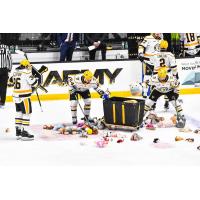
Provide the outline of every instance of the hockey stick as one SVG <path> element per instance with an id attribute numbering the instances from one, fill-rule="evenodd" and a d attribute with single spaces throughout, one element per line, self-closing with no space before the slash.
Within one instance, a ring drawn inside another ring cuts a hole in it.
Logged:
<path id="1" fill-rule="evenodd" d="M 18 54 L 22 55 L 28 60 L 29 60 L 27 54 L 24 52 L 20 50 L 18 50 L 14 51 Z M 36 93 L 39 104 L 41 111 L 42 113 L 43 111 L 42 106 L 39 95 L 38 96 L 37 88 L 36 91 L 35 89 Z"/>
<path id="2" fill-rule="evenodd" d="M 82 107 L 78 99 L 78 94 L 75 94 L 76 99 L 81 110 L 83 114 L 86 121 L 87 122 L 89 122 L 89 120 L 87 116 L 86 116 Z"/>
<path id="3" fill-rule="evenodd" d="M 37 90 L 36 89 L 36 93 L 38 100 L 41 110 L 42 113 L 43 111 L 42 106 L 39 95 L 38 94 Z"/>
<path id="4" fill-rule="evenodd" d="M 177 101 L 175 97 L 173 97 L 173 99 L 175 102 L 175 108 L 177 115 L 177 122 L 176 127 L 179 128 L 184 128 L 185 126 L 185 122 L 181 117 L 180 113 L 178 113 L 177 108 Z M 182 121 L 180 121 L 181 118 Z"/>
<path id="5" fill-rule="evenodd" d="M 24 52 L 20 50 L 15 50 L 15 54 L 16 53 L 20 55 L 22 55 L 28 60 L 27 54 Z"/>

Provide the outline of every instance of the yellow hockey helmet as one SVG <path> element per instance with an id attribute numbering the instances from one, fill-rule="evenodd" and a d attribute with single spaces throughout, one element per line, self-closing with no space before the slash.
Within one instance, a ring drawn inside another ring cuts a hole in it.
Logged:
<path id="1" fill-rule="evenodd" d="M 90 81 L 93 77 L 93 73 L 90 71 L 88 70 L 84 72 L 83 75 L 86 81 Z"/>
<path id="2" fill-rule="evenodd" d="M 168 70 L 167 72 L 167 67 L 161 67 L 160 69 L 159 67 L 158 74 L 158 78 L 162 80 L 166 78 L 167 74 Z"/>
<path id="3" fill-rule="evenodd" d="M 160 43 L 160 49 L 167 49 L 168 47 L 168 42 L 165 40 L 161 40 Z"/>
<path id="4" fill-rule="evenodd" d="M 26 59 L 25 59 L 20 62 L 20 66 L 26 67 L 30 67 L 31 66 L 30 62 Z"/>

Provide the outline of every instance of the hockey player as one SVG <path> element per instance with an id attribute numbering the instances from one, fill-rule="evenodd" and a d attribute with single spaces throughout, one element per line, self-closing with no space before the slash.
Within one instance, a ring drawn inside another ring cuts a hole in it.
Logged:
<path id="1" fill-rule="evenodd" d="M 146 100 L 145 104 L 144 115 L 150 110 L 154 103 L 156 103 L 158 98 L 163 95 L 166 95 L 175 108 L 177 113 L 177 122 L 176 126 L 179 128 L 183 128 L 185 125 L 186 120 L 182 112 L 182 108 L 180 104 L 177 100 L 179 96 L 178 92 L 179 82 L 173 75 L 169 74 L 167 74 L 167 68 L 165 67 L 163 67 L 159 69 L 157 74 L 150 78 L 149 82 L 148 80 L 148 85 L 152 87 L 151 93 L 150 94 L 149 99 Z"/>
<path id="2" fill-rule="evenodd" d="M 145 83 L 153 74 L 154 68 L 153 64 L 151 60 L 151 57 L 159 53 L 159 42 L 162 38 L 163 37 L 161 33 L 153 33 L 152 35 L 146 36 L 139 46 L 138 51 L 138 57 L 142 63 L 143 65 L 143 71 L 144 75 L 143 82 L 144 82 L 143 87 L 143 97 L 145 98 L 147 97 L 148 87 Z"/>
<path id="3" fill-rule="evenodd" d="M 77 124 L 77 114 L 78 94 L 82 97 L 85 105 L 84 106 L 84 114 L 87 119 L 89 119 L 91 104 L 91 99 L 90 101 L 91 95 L 89 89 L 92 88 L 96 90 L 102 98 L 107 99 L 108 97 L 107 93 L 102 90 L 99 86 L 99 84 L 96 79 L 93 75 L 91 71 L 86 71 L 82 74 L 80 74 L 73 76 L 75 77 L 69 77 L 68 79 L 69 91 L 70 95 L 71 107 L 72 120 L 73 124 Z"/>
<path id="4" fill-rule="evenodd" d="M 180 36 L 182 37 L 180 37 L 182 53 L 183 53 L 184 57 L 187 56 L 191 56 L 200 55 L 200 34 L 198 33 L 181 33 Z"/>
<path id="5" fill-rule="evenodd" d="M 175 57 L 171 52 L 167 52 L 168 44 L 169 43 L 165 40 L 160 40 L 160 52 L 156 55 L 151 58 L 151 60 L 154 66 L 154 74 L 156 74 L 161 67 L 165 67 L 168 66 L 168 72 L 170 72 L 176 79 L 180 78 L 178 76 L 177 66 Z M 165 95 L 165 102 L 164 106 L 165 110 L 169 109 L 169 101 L 167 97 Z"/>
<path id="6" fill-rule="evenodd" d="M 9 81 L 14 87 L 13 92 L 13 96 L 15 104 L 16 110 L 16 119 L 15 117 L 16 133 L 17 139 L 26 140 L 33 140 L 34 136 L 28 133 L 28 129 L 30 122 L 30 116 L 32 112 L 32 107 L 30 98 L 32 93 L 32 87 L 33 87 L 37 86 L 38 80 L 38 78 L 35 78 L 32 74 L 32 67 L 29 61 L 25 59 L 20 62 L 20 66 L 16 68 L 12 76 Z"/>
<path id="7" fill-rule="evenodd" d="M 159 47 L 160 45 L 160 52 L 154 56 L 152 57 L 151 61 L 153 62 L 154 68 L 154 74 L 156 74 L 160 68 L 161 67 L 168 67 L 168 72 L 171 72 L 173 76 L 175 76 L 178 80 L 178 74 L 176 61 L 175 57 L 171 52 L 167 52 L 168 44 L 169 43 L 165 40 L 160 40 Z"/>

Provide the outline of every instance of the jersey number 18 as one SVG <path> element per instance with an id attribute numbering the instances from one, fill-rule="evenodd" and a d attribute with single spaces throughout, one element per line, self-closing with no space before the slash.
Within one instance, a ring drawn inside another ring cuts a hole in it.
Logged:
<path id="1" fill-rule="evenodd" d="M 187 41 L 188 43 L 191 42 L 195 41 L 195 37 L 194 33 L 186 33 Z"/>

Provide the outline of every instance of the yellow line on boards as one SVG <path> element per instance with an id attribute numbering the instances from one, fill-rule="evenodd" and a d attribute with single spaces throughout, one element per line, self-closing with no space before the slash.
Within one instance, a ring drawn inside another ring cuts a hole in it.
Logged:
<path id="1" fill-rule="evenodd" d="M 200 88 L 183 88 L 185 89 L 180 89 L 180 94 L 184 95 L 185 94 L 200 94 Z"/>

